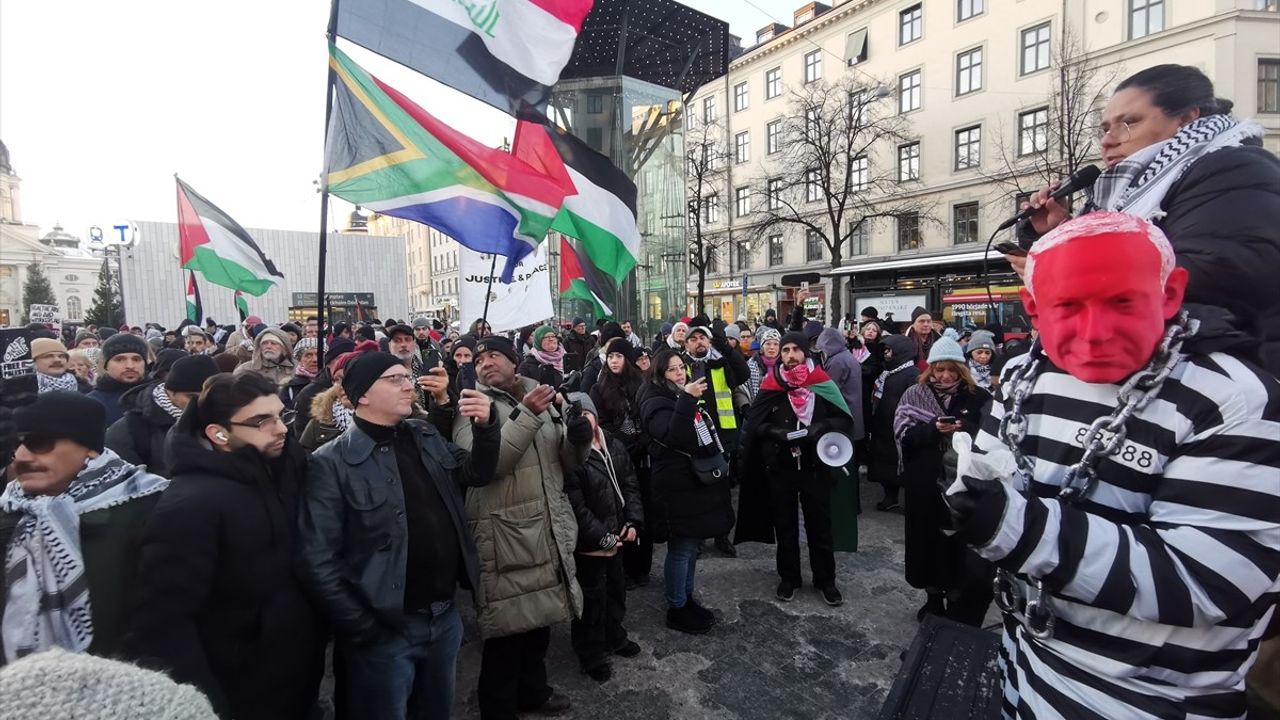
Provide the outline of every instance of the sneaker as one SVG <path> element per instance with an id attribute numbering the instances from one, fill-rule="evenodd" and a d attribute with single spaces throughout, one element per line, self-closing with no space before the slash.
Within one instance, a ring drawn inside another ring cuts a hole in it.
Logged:
<path id="1" fill-rule="evenodd" d="M 714 544 L 718 552 L 719 552 L 724 556 L 730 558 L 737 558 L 737 552 L 735 546 L 732 544 L 727 536 L 722 537 L 716 538 Z"/>
<path id="2" fill-rule="evenodd" d="M 836 607 L 842 605 L 844 601 L 841 591 L 833 584 L 819 589 L 825 603 L 832 607 Z"/>
<path id="3" fill-rule="evenodd" d="M 613 651 L 613 654 L 625 658 L 631 658 L 636 656 L 641 652 L 641 648 L 636 642 L 628 640 L 628 641 Z"/>
<path id="4" fill-rule="evenodd" d="M 706 634 L 711 628 L 711 624 L 706 622 L 704 618 L 698 615 L 689 604 L 679 608 L 668 608 L 666 622 L 667 627 L 687 634 L 698 635 Z"/>
<path id="5" fill-rule="evenodd" d="M 547 716 L 556 716 L 565 714 L 571 709 L 571 702 L 568 697 L 557 692 L 553 691 L 552 695 L 540 706 L 528 712 L 538 715 Z"/>
<path id="6" fill-rule="evenodd" d="M 695 615 L 701 618 L 711 626 L 715 625 L 717 621 L 713 611 L 703 606 L 693 597 L 688 597 L 686 607 L 691 607 Z"/>
<path id="7" fill-rule="evenodd" d="M 612 672 L 610 664 L 605 662 L 591 668 L 583 669 L 583 673 L 587 675 L 599 683 L 603 683 L 609 681 L 612 676 Z"/>
<path id="8" fill-rule="evenodd" d="M 776 591 L 776 595 L 779 600 L 785 602 L 793 601 L 797 587 L 784 579 L 778 584 Z"/>

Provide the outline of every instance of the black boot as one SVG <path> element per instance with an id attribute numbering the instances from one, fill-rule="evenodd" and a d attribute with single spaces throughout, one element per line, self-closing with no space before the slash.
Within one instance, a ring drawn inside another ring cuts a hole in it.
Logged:
<path id="1" fill-rule="evenodd" d="M 723 556 L 731 558 L 737 558 L 737 553 L 736 548 L 730 541 L 727 535 L 716 538 L 714 543 L 716 548 Z"/>
<path id="2" fill-rule="evenodd" d="M 667 612 L 666 623 L 669 628 L 689 634 L 698 635 L 707 633 L 711 628 L 711 624 L 703 617 L 698 614 L 691 604 L 687 603 L 682 608 L 669 608 Z"/>

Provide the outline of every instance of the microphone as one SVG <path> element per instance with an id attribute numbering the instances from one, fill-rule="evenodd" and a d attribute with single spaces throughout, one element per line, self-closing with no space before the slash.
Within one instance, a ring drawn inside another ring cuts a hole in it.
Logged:
<path id="1" fill-rule="evenodd" d="M 1051 193 L 1050 198 L 1054 200 L 1062 200 L 1081 190 L 1091 187 L 1097 180 L 1102 171 L 1096 165 L 1086 165 L 1067 177 L 1056 190 Z M 997 227 L 996 232 L 1004 230 L 1031 216 L 1036 211 L 1034 208 L 1028 207 L 1005 221 Z"/>

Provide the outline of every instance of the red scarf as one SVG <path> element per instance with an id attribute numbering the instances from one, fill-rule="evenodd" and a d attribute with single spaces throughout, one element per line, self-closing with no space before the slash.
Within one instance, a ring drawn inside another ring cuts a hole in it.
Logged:
<path id="1" fill-rule="evenodd" d="M 817 397 L 811 387 L 826 382 L 832 382 L 825 371 L 811 360 L 807 360 L 793 369 L 786 369 L 781 362 L 777 363 L 774 370 L 763 379 L 760 388 L 762 392 L 787 392 L 789 402 L 798 420 L 806 426 L 811 424 Z"/>

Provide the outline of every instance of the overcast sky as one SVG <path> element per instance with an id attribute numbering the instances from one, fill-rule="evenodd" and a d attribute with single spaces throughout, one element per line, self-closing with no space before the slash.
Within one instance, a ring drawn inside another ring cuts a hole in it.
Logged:
<path id="1" fill-rule="evenodd" d="M 1 0 L 0 5 L 0 138 L 8 147 L 15 172 L 22 178 L 23 220 L 47 231 L 57 222 L 84 239 L 88 227 L 125 219 L 175 221 L 174 172 L 245 226 L 303 230 L 318 228 L 319 208 L 314 183 L 321 169 L 326 58 L 324 31 L 330 3 L 319 0 L 222 0 L 215 2 L 177 2 L 169 0 Z M 359 63 L 450 124 L 494 145 L 511 134 L 515 122 L 510 117 L 346 42 L 344 49 Z M 685 0 L 687 4 L 730 23 L 730 32 L 747 39 L 772 19 L 787 20 L 803 0 Z"/>

